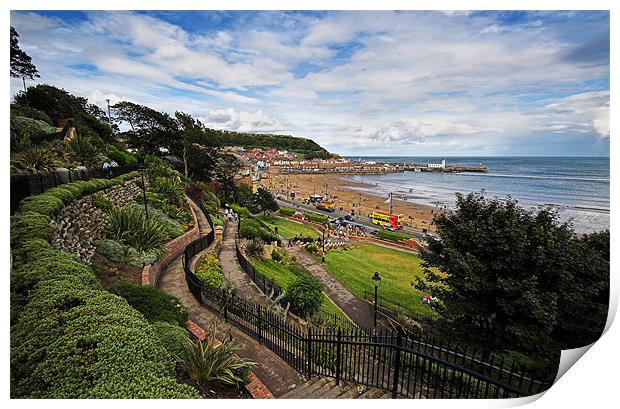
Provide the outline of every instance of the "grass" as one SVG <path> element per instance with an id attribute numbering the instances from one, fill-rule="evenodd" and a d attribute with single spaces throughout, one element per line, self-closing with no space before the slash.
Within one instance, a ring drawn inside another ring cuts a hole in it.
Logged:
<path id="1" fill-rule="evenodd" d="M 375 271 L 379 272 L 382 279 L 379 291 L 380 296 L 392 301 L 400 303 L 406 310 L 414 315 L 432 316 L 432 312 L 428 306 L 421 304 L 419 300 L 424 294 L 413 287 L 411 283 L 417 277 L 423 277 L 421 261 L 417 255 L 366 243 L 359 243 L 351 250 L 339 252 L 331 251 L 326 253 L 325 260 L 325 267 L 333 276 L 359 298 L 363 298 L 365 289 L 367 293 L 374 293 L 374 288 L 370 278 Z"/>
<path id="2" fill-rule="evenodd" d="M 284 264 L 280 263 L 270 259 L 260 260 L 252 258 L 251 263 L 257 271 L 258 271 L 266 277 L 273 280 L 282 288 L 286 289 L 288 285 L 292 284 L 297 278 L 296 274 Z M 331 314 L 337 314 L 337 316 L 348 321 L 348 317 L 323 293 L 323 301 L 321 306 L 321 310 L 326 313 Z"/>
<path id="3" fill-rule="evenodd" d="M 283 218 L 272 216 L 260 216 L 256 218 L 264 223 L 273 231 L 275 231 L 275 226 L 278 225 L 278 233 L 288 239 L 290 239 L 296 236 L 303 236 L 317 238 L 321 235 L 319 232 L 312 228 L 303 224 L 299 223 Z"/>

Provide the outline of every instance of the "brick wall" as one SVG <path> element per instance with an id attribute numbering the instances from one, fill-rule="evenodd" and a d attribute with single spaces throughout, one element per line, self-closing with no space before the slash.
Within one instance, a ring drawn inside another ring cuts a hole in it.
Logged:
<path id="1" fill-rule="evenodd" d="M 164 247 L 164 256 L 159 260 L 156 263 L 147 265 L 143 268 L 142 275 L 142 285 L 149 285 L 156 286 L 161 273 L 170 263 L 184 252 L 186 246 L 196 239 L 200 238 L 200 233 L 199 226 L 197 222 L 197 217 L 190 205 L 190 210 L 195 223 L 194 227 L 183 235 L 176 238 L 167 243 Z"/>

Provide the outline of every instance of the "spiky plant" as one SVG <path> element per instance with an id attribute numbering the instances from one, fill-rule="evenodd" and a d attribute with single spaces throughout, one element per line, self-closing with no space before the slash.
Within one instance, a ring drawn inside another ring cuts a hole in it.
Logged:
<path id="1" fill-rule="evenodd" d="M 130 208 L 115 208 L 110 210 L 108 214 L 108 228 L 109 238 L 119 241 L 136 249 L 137 251 L 144 252 L 159 248 L 166 240 L 168 236 L 166 225 L 157 218 L 152 215 L 147 219 L 143 208 L 137 207 L 132 207 Z"/>
<path id="2" fill-rule="evenodd" d="M 31 146 L 16 154 L 15 154 L 13 159 L 17 162 L 17 167 L 33 172 L 46 172 L 53 171 L 59 164 L 56 155 L 51 150 L 41 146 Z"/>
<path id="3" fill-rule="evenodd" d="M 263 243 L 258 239 L 254 239 L 248 243 L 246 247 L 245 251 L 248 256 L 253 257 L 259 259 L 263 259 L 264 257 L 264 253 L 265 247 Z"/>

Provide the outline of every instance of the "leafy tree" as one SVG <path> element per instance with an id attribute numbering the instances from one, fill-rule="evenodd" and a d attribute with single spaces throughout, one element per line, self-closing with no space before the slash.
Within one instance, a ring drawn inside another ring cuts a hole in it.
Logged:
<path id="1" fill-rule="evenodd" d="M 236 181 L 236 175 L 241 167 L 241 163 L 237 156 L 225 153 L 218 155 L 215 174 L 215 180 L 217 184 L 217 193 L 223 200 L 223 202 L 233 202 L 235 194 L 237 190 Z"/>
<path id="2" fill-rule="evenodd" d="M 506 349 L 540 354 L 557 349 L 551 334 L 558 321 L 558 305 L 561 289 L 570 273 L 570 249 L 575 242 L 572 231 L 567 224 L 558 224 L 556 213 L 544 208 L 535 213 L 530 213 L 518 206 L 515 200 L 486 199 L 482 194 L 472 193 L 466 196 L 457 195 L 456 210 L 450 214 L 436 216 L 435 221 L 440 239 L 431 241 L 428 252 L 421 253 L 425 270 L 425 280 L 417 279 L 416 287 L 439 298 L 438 311 L 455 333 L 481 346 L 485 354 Z"/>
<path id="3" fill-rule="evenodd" d="M 24 86 L 24 92 L 26 91 L 25 80 L 26 78 L 30 79 L 39 78 L 40 76 L 36 67 L 32 62 L 31 57 L 19 47 L 18 40 L 19 35 L 13 27 L 10 27 L 10 75 L 15 78 L 22 78 Z"/>
<path id="4" fill-rule="evenodd" d="M 322 296 L 323 286 L 321 282 L 315 278 L 303 273 L 291 284 L 287 288 L 286 300 L 291 303 L 291 310 L 296 313 L 304 316 L 308 316 L 319 310 L 322 303 Z"/>
<path id="5" fill-rule="evenodd" d="M 279 207 L 272 193 L 269 191 L 259 186 L 256 193 L 252 195 L 243 201 L 242 204 L 248 208 L 252 213 L 258 213 L 262 211 L 277 211 Z"/>
<path id="6" fill-rule="evenodd" d="M 555 327 L 553 335 L 562 349 L 572 349 L 593 343 L 599 338 L 603 331 L 607 319 L 609 298 L 610 258 L 610 235 L 608 230 L 587 235 L 574 241 L 566 257 L 570 257 L 570 267 L 567 275 L 563 277 L 563 281 L 559 287 L 558 312 L 557 326 Z"/>
<path id="7" fill-rule="evenodd" d="M 122 134 L 130 147 L 140 150 L 147 154 L 161 156 L 177 150 L 178 144 L 179 129 L 176 121 L 169 115 L 145 106 L 129 102 L 124 101 L 116 104 L 113 107 L 116 113 L 116 121 L 121 123 L 125 122 L 130 125 L 131 130 Z"/>

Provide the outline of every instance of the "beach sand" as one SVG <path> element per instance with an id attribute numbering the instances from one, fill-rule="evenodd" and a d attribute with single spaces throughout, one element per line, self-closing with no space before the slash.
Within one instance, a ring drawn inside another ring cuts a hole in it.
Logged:
<path id="1" fill-rule="evenodd" d="M 373 185 L 347 180 L 344 175 L 326 174 L 303 174 L 285 175 L 270 171 L 268 179 L 262 179 L 261 183 L 277 194 L 287 196 L 287 178 L 290 185 L 290 192 L 295 192 L 296 200 L 302 200 L 315 193 L 324 195 L 326 186 L 329 196 L 336 195 L 336 207 L 345 211 L 352 211 L 357 215 L 366 216 L 373 211 L 377 210 L 387 212 L 388 208 L 387 197 L 367 193 L 375 187 Z M 404 222 L 406 226 L 420 232 L 424 229 L 431 233 L 435 232 L 435 226 L 430 224 L 435 214 L 442 211 L 436 207 L 415 203 L 414 199 L 404 197 L 402 193 L 393 193 L 393 214 L 405 214 Z M 361 192 L 354 189 L 365 189 Z"/>

